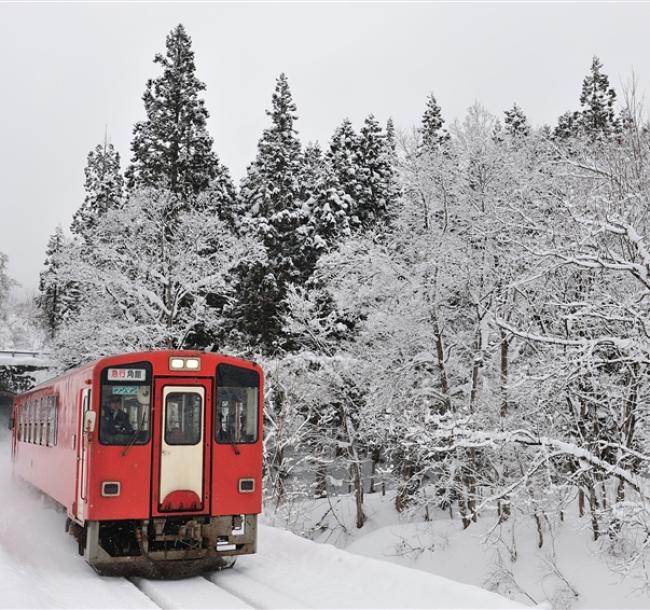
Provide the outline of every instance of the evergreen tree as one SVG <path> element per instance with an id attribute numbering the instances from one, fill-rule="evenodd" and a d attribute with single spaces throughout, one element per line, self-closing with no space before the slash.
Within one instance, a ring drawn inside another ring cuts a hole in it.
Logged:
<path id="1" fill-rule="evenodd" d="M 216 214 L 220 220 L 224 221 L 232 230 L 238 227 L 240 219 L 240 211 L 237 204 L 237 193 L 228 169 L 217 161 L 217 169 L 215 178 L 212 180 L 206 190 L 198 197 L 195 205 L 197 209 L 203 210 L 207 213 Z"/>
<path id="2" fill-rule="evenodd" d="M 324 176 L 328 169 L 326 159 L 318 143 L 309 143 L 304 150 L 301 161 L 301 168 L 298 176 L 299 192 L 299 197 L 301 201 L 308 202 L 317 194 L 319 186 L 322 182 Z"/>
<path id="3" fill-rule="evenodd" d="M 582 90 L 580 97 L 581 109 L 579 115 L 579 123 L 583 131 L 593 139 L 601 136 L 606 137 L 620 131 L 620 122 L 616 115 L 614 108 L 616 97 L 615 91 L 609 84 L 608 76 L 602 72 L 602 63 L 594 55 L 590 71 L 583 81 Z"/>
<path id="4" fill-rule="evenodd" d="M 4 318 L 6 310 L 6 305 L 10 289 L 13 283 L 6 272 L 6 266 L 9 258 L 2 252 L 0 252 L 0 321 Z"/>
<path id="5" fill-rule="evenodd" d="M 357 212 L 357 203 L 361 195 L 360 172 L 360 148 L 359 135 L 355 132 L 350 120 L 346 118 L 335 131 L 330 141 L 327 159 L 333 175 L 332 179 L 339 185 L 349 204 L 348 214 L 349 218 L 348 222 L 351 229 L 356 230 L 361 226 Z"/>
<path id="6" fill-rule="evenodd" d="M 289 283 L 303 283 L 309 275 L 310 246 L 308 209 L 302 204 L 299 179 L 303 168 L 303 157 L 294 126 L 296 106 L 292 99 L 286 75 L 280 74 L 272 99 L 272 109 L 266 113 L 271 117 L 271 126 L 265 130 L 258 144 L 257 157 L 248 169 L 240 191 L 241 206 L 249 218 L 251 231 L 263 244 L 266 256 L 264 261 L 257 260 L 253 263 L 241 263 L 237 285 L 238 300 L 233 318 L 253 340 L 269 352 L 283 345 L 282 316 L 286 308 L 283 303 Z"/>
<path id="7" fill-rule="evenodd" d="M 504 120 L 506 133 L 513 138 L 518 137 L 527 137 L 530 133 L 530 127 L 526 116 L 516 103 L 515 103 L 511 109 L 504 112 L 505 118 Z"/>
<path id="8" fill-rule="evenodd" d="M 87 165 L 84 171 L 85 175 L 85 182 L 84 186 L 86 195 L 82 205 L 74 214 L 71 231 L 84 239 L 88 243 L 100 217 L 104 215 L 107 210 L 121 205 L 122 201 L 124 181 L 120 171 L 120 155 L 105 138 L 104 144 L 97 145 L 95 149 L 90 151 L 87 158 Z"/>
<path id="9" fill-rule="evenodd" d="M 579 127 L 578 118 L 578 113 L 567 111 L 558 118 L 558 122 L 553 131 L 553 139 L 566 140 L 577 135 Z"/>
<path id="10" fill-rule="evenodd" d="M 133 152 L 132 162 L 126 173 L 128 188 L 133 189 L 137 186 L 154 186 L 167 189 L 182 198 L 194 196 L 205 190 L 218 175 L 220 168 L 216 156 L 212 151 L 213 140 L 208 133 L 206 125 L 209 114 L 198 94 L 205 90 L 205 85 L 195 77 L 194 53 L 191 49 L 191 40 L 181 23 L 167 37 L 165 55 L 158 53 L 153 61 L 162 67 L 164 73 L 159 77 L 148 81 L 143 99 L 147 116 L 147 120 L 136 123 L 131 148 Z"/>
<path id="11" fill-rule="evenodd" d="M 436 100 L 432 92 L 428 97 L 425 111 L 422 118 L 420 130 L 422 146 L 425 150 L 435 150 L 449 140 L 450 136 L 444 128 L 444 120 L 442 117 L 441 109 Z"/>
<path id="12" fill-rule="evenodd" d="M 51 338 L 55 337 L 61 328 L 79 309 L 80 295 L 77 282 L 68 280 L 62 270 L 63 260 L 69 247 L 60 224 L 48 241 L 46 252 L 45 269 L 41 272 L 39 286 L 40 294 L 37 298 L 37 305 L 48 333 Z"/>
<path id="13" fill-rule="evenodd" d="M 396 194 L 395 177 L 395 170 L 391 162 L 392 158 L 392 151 L 385 135 L 382 130 L 380 125 L 373 115 L 369 115 L 364 122 L 360 132 L 359 149 L 359 166 L 358 171 L 359 191 L 356 203 L 356 213 L 360 225 L 363 230 L 371 229 L 388 218 Z"/>
<path id="14" fill-rule="evenodd" d="M 310 241 L 312 249 L 310 260 L 310 275 L 320 255 L 336 244 L 340 237 L 350 235 L 350 212 L 353 206 L 353 202 L 340 183 L 337 174 L 333 169 L 330 160 L 323 156 L 319 147 L 308 147 L 305 151 L 305 163 L 301 183 L 303 187 L 303 198 L 309 211 Z"/>

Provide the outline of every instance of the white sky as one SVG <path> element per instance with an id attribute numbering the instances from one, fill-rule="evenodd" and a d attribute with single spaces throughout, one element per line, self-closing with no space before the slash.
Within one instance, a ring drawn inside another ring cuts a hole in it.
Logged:
<path id="1" fill-rule="evenodd" d="M 477 100 L 497 115 L 517 101 L 533 124 L 553 123 L 563 111 L 577 109 L 581 83 L 596 53 L 618 92 L 635 70 L 641 92 L 647 92 L 650 73 L 648 35 L 649 3 L 270 3 L 150 3 L 0 3 L 0 250 L 9 255 L 9 272 L 28 292 L 36 289 L 48 238 L 58 223 L 66 229 L 83 198 L 83 172 L 88 151 L 103 140 L 105 125 L 126 166 L 133 124 L 145 116 L 141 99 L 146 80 L 160 74 L 152 61 L 155 53 L 164 51 L 165 36 L 180 21 L 192 38 L 198 77 L 207 84 L 206 103 L 211 115 L 209 127 L 218 154 L 238 183 L 255 154 L 257 141 L 268 122 L 264 112 L 269 106 L 276 76 L 286 71 L 299 113 L 298 129 L 303 143 L 316 140 L 326 145 L 333 130 L 346 115 L 358 126 L 371 111 L 383 122 L 391 115 L 399 128 L 409 128 L 420 120 L 428 92 L 434 92 L 448 121 L 463 117 L 467 107 Z"/>

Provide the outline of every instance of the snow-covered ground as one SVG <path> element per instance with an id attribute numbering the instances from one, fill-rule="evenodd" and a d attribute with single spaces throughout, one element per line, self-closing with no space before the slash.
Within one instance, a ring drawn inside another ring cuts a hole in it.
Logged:
<path id="1" fill-rule="evenodd" d="M 522 606 L 497 595 L 468 584 L 461 584 L 440 576 L 338 549 L 331 545 L 315 543 L 273 527 L 260 527 L 259 551 L 257 555 L 240 558 L 234 569 L 186 580 L 161 582 L 144 580 L 100 577 L 77 555 L 75 542 L 64 530 L 65 515 L 35 490 L 11 476 L 6 436 L 0 442 L 0 487 L 3 491 L 0 506 L 0 607 L 7 608 L 391 608 L 508 608 Z"/>
<path id="2" fill-rule="evenodd" d="M 293 506 L 291 513 L 283 518 L 266 516 L 267 523 L 289 523 L 293 530 L 305 533 L 319 531 L 315 539 L 367 557 L 379 558 L 392 563 L 489 589 L 526 605 L 562 609 L 650 608 L 650 591 L 645 587 L 648 580 L 641 567 L 624 578 L 615 570 L 617 557 L 608 549 L 609 539 L 604 535 L 597 543 L 593 540 L 588 516 L 578 519 L 577 509 L 567 513 L 563 522 L 551 515 L 544 522 L 544 544 L 538 549 L 537 528 L 532 517 L 514 513 L 509 521 L 499 527 L 496 517 L 487 513 L 467 530 L 463 530 L 459 517 L 451 520 L 448 513 L 439 511 L 427 522 L 415 514 L 399 519 L 393 505 L 394 498 L 388 494 L 366 494 L 363 499 L 368 520 L 361 531 L 354 527 L 354 499 L 347 497 L 315 501 Z"/>
<path id="3" fill-rule="evenodd" d="M 320 543 L 310 541 L 277 527 L 281 520 L 273 514 L 263 515 L 257 555 L 239 558 L 234 569 L 197 578 L 168 582 L 100 577 L 77 555 L 75 541 L 63 531 L 65 513 L 34 489 L 11 476 L 7 435 L 0 437 L 0 486 L 3 491 L 0 506 L 0 608 L 369 608 L 499 608 L 537 606 L 545 608 L 650 608 L 650 599 L 640 572 L 623 580 L 607 565 L 605 544 L 592 542 L 589 529 L 572 513 L 563 522 L 546 531 L 543 549 L 538 549 L 534 521 L 515 514 L 505 527 L 495 527 L 488 515 L 466 531 L 442 512 L 431 521 L 400 520 L 394 511 L 391 497 L 374 494 L 365 497 L 368 522 L 361 531 L 354 528 L 352 501 L 346 497 L 294 505 L 290 521 L 294 529 L 306 531 L 318 522 L 328 525 L 318 537 Z M 498 540 L 497 544 L 485 544 L 487 537 Z"/>

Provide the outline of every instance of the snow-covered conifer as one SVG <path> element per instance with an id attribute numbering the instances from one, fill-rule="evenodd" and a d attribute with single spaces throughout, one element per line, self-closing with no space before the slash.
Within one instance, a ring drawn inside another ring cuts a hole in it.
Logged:
<path id="1" fill-rule="evenodd" d="M 593 139 L 600 137 L 607 137 L 620 131 L 620 121 L 616 115 L 614 106 L 616 99 L 616 91 L 610 86 L 608 76 L 601 71 L 603 66 L 598 57 L 594 56 L 589 74 L 584 78 L 580 98 L 581 108 L 579 114 L 579 124 L 583 131 Z"/>
<path id="2" fill-rule="evenodd" d="M 282 344 L 282 316 L 285 310 L 283 303 L 288 284 L 305 282 L 310 272 L 311 249 L 309 237 L 309 210 L 301 198 L 300 180 L 303 157 L 294 126 L 296 107 L 291 95 L 286 75 L 282 73 L 277 80 L 272 100 L 272 108 L 266 112 L 271 119 L 271 126 L 265 130 L 259 142 L 257 155 L 242 183 L 239 196 L 241 208 L 247 216 L 251 233 L 263 243 L 266 254 L 264 263 L 258 260 L 253 263 L 242 262 L 239 269 L 238 286 L 238 303 L 233 310 L 234 320 L 251 338 L 253 344 L 261 343 L 267 351 L 272 351 Z"/>
<path id="3" fill-rule="evenodd" d="M 106 138 L 104 143 L 97 146 L 88 153 L 86 169 L 84 169 L 85 177 L 84 187 L 86 195 L 81 207 L 75 212 L 71 228 L 72 233 L 82 237 L 86 243 L 91 242 L 93 233 L 99 218 L 109 209 L 121 205 L 123 194 L 124 181 L 120 169 L 120 155 Z"/>
<path id="4" fill-rule="evenodd" d="M 422 147 L 426 150 L 435 150 L 449 140 L 450 136 L 444 127 L 444 121 L 441 110 L 433 93 L 430 93 L 427 99 L 425 111 L 422 117 L 420 131 Z"/>
<path id="5" fill-rule="evenodd" d="M 357 229 L 361 226 L 357 212 L 357 203 L 359 199 L 361 190 L 360 180 L 360 161 L 359 138 L 349 119 L 345 119 L 335 130 L 330 141 L 327 156 L 335 180 L 340 185 L 351 204 L 349 211 L 349 222 L 351 229 Z"/>
<path id="6" fill-rule="evenodd" d="M 66 269 L 73 243 L 66 239 L 60 224 L 48 241 L 46 252 L 45 268 L 40 275 L 39 289 L 40 293 L 37 298 L 37 302 L 41 315 L 50 338 L 56 337 L 62 326 L 72 319 L 78 312 L 81 300 L 78 283 L 67 274 Z"/>
<path id="7" fill-rule="evenodd" d="M 515 103 L 512 108 L 504 112 L 505 118 L 504 117 L 505 130 L 508 135 L 514 138 L 525 137 L 530 134 L 530 127 L 526 116 L 520 107 Z"/>
<path id="8" fill-rule="evenodd" d="M 365 230 L 373 229 L 387 221 L 396 196 L 395 181 L 395 169 L 392 164 L 393 156 L 391 145 L 386 139 L 386 135 L 373 115 L 368 115 L 360 131 L 358 163 L 358 179 L 359 189 L 356 204 L 356 212 L 361 228 Z"/>
<path id="9" fill-rule="evenodd" d="M 154 62 L 161 66 L 164 74 L 147 82 L 143 98 L 147 119 L 136 123 L 131 147 L 133 156 L 126 174 L 129 189 L 153 186 L 169 190 L 183 198 L 192 197 L 204 191 L 222 170 L 212 149 L 213 141 L 207 130 L 208 111 L 199 95 L 206 87 L 195 75 L 194 53 L 191 48 L 191 40 L 183 25 L 179 24 L 167 36 L 165 54 L 156 54 Z"/>

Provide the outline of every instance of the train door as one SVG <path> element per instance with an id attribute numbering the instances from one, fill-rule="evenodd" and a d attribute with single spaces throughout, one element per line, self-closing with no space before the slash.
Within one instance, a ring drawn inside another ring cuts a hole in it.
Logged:
<path id="1" fill-rule="evenodd" d="M 87 494 L 87 485 L 88 469 L 87 465 L 88 455 L 88 442 L 87 435 L 84 431 L 84 422 L 86 413 L 91 409 L 91 392 L 90 388 L 86 388 L 81 391 L 81 403 L 79 413 L 77 436 L 77 443 L 78 447 L 77 452 L 78 465 L 77 480 L 77 507 L 76 516 L 79 521 L 83 521 L 84 517 L 84 510 Z"/>
<path id="2" fill-rule="evenodd" d="M 156 441 L 154 450 L 158 455 L 158 469 L 154 468 L 154 491 L 152 501 L 153 514 L 180 512 L 208 512 L 208 484 L 210 469 L 210 457 L 209 446 L 211 418 L 212 390 L 210 380 L 177 379 L 156 379 L 155 392 L 158 417 L 155 426 Z"/>

